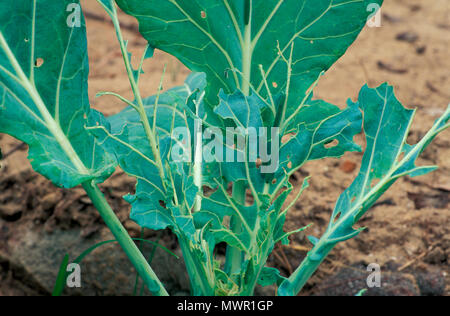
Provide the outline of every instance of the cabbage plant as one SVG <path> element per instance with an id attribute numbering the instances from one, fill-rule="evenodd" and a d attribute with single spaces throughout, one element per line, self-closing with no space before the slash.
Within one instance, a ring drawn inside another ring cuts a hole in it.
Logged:
<path id="1" fill-rule="evenodd" d="M 449 126 L 450 106 L 417 144 L 407 144 L 407 139 L 415 112 L 402 106 L 390 85 L 362 88 L 356 101 L 349 100 L 344 108 L 313 97 L 314 90 L 321 77 L 348 49 L 374 12 L 368 9 L 381 6 L 383 0 L 115 0 L 98 0 L 113 22 L 134 97 L 132 101 L 114 92 L 100 92 L 97 96 L 112 95 L 127 105 L 119 114 L 108 117 L 90 107 L 88 95 L 88 59 L 85 23 L 78 0 L 2 0 L 0 4 L 0 132 L 9 134 L 29 145 L 29 159 L 34 169 L 59 187 L 72 188 L 81 184 L 153 296 L 169 294 L 116 216 L 98 186 L 112 175 L 117 166 L 137 181 L 135 192 L 123 198 L 131 204 L 131 218 L 142 227 L 153 230 L 169 229 L 177 236 L 191 284 L 192 295 L 242 296 L 253 295 L 257 284 L 264 286 L 277 284 L 277 295 L 296 296 L 336 244 L 357 236 L 364 228 L 358 227 L 358 221 L 396 180 L 404 176 L 416 177 L 436 170 L 437 166 L 418 166 L 415 161 L 436 136 Z M 308 228 L 300 227 L 294 231 L 284 231 L 287 213 L 308 186 L 308 177 L 297 191 L 292 203 L 287 206 L 286 199 L 295 192 L 290 177 L 309 161 L 340 156 L 363 149 L 352 139 L 363 130 L 367 141 L 359 173 L 352 184 L 339 197 L 324 235 L 308 237 L 313 247 L 292 275 L 285 277 L 276 269 L 265 265 L 276 243 L 289 244 L 289 236 Z M 176 57 L 192 71 L 184 85 L 146 97 L 141 95 L 139 87 L 144 62 L 152 56 L 156 48 Z M 149 43 L 138 67 L 134 68 L 119 23 L 117 6 L 138 20 L 140 33 Z M 226 256 L 222 258 L 215 251 L 219 244 L 226 244 Z"/>

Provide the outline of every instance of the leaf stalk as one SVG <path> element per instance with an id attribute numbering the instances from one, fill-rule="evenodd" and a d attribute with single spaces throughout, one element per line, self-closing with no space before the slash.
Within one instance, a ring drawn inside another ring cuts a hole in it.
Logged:
<path id="1" fill-rule="evenodd" d="M 128 233 L 108 203 L 102 192 L 100 190 L 93 182 L 84 182 L 82 185 L 85 190 L 108 227 L 132 263 L 152 294 L 156 296 L 168 296 L 168 293 L 150 266 L 145 258 L 129 235 Z"/>

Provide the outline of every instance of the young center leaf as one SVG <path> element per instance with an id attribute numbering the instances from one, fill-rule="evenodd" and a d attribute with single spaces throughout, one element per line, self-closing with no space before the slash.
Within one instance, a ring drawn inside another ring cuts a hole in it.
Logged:
<path id="1" fill-rule="evenodd" d="M 159 170 L 148 142 L 147 136 L 141 123 L 139 115 L 131 106 L 119 113 L 107 119 L 111 126 L 110 130 L 104 126 L 93 126 L 89 128 L 102 142 L 107 149 L 115 155 L 120 166 L 126 173 L 137 179 L 136 194 L 125 199 L 132 204 L 131 218 L 143 227 L 158 230 L 176 226 L 174 215 L 166 207 L 166 202 L 170 201 L 171 197 L 165 195 L 172 184 L 159 177 Z M 153 124 L 155 118 L 157 132 L 161 154 L 163 161 L 171 154 L 170 149 L 173 144 L 172 133 L 173 128 L 177 126 L 186 126 L 186 116 L 180 109 L 188 95 L 184 87 L 179 87 L 162 94 L 158 98 L 154 96 L 144 100 L 145 109 L 148 114 L 149 121 Z M 184 148 L 188 145 L 178 144 Z"/>
<path id="2" fill-rule="evenodd" d="M 369 4 L 381 4 L 383 0 L 363 0 L 357 1 L 337 0 L 154 0 L 116 0 L 119 6 L 127 13 L 138 18 L 140 31 L 153 47 L 163 50 L 177 57 L 193 71 L 206 73 L 208 82 L 206 100 L 209 105 L 217 105 L 220 88 L 230 95 L 237 89 L 248 95 L 252 87 L 265 98 L 268 94 L 268 88 L 273 96 L 282 93 L 287 93 L 286 115 L 292 114 L 300 103 L 307 90 L 317 79 L 322 71 L 326 71 L 338 59 L 342 56 L 355 39 L 365 24 L 370 13 L 367 9 Z M 261 66 L 267 80 L 267 86 L 261 73 Z"/>
<path id="3" fill-rule="evenodd" d="M 0 132 L 9 134 L 29 144 L 29 158 L 34 169 L 62 187 L 72 187 L 91 179 L 102 180 L 114 171 L 114 160 L 98 145 L 96 140 L 84 127 L 89 124 L 99 124 L 100 116 L 90 110 L 88 96 L 87 82 L 89 69 L 85 25 L 78 0 L 37 0 L 23 1 L 5 0 L 0 3 L 0 79 Z"/>
<path id="4" fill-rule="evenodd" d="M 288 186 L 286 182 L 292 174 L 309 161 L 331 157 L 341 157 L 345 152 L 362 150 L 353 140 L 354 136 L 360 133 L 362 124 L 362 114 L 357 104 L 350 102 L 346 108 L 342 110 L 336 106 L 320 100 L 308 100 L 300 108 L 294 119 L 296 127 L 287 127 L 281 136 L 274 128 L 271 132 L 262 133 L 260 129 L 265 121 L 271 126 L 274 118 L 264 114 L 269 106 L 261 98 L 254 94 L 248 97 L 244 96 L 240 91 L 232 95 L 220 94 L 220 102 L 214 111 L 224 119 L 231 121 L 234 127 L 244 131 L 248 128 L 254 128 L 254 134 L 248 133 L 244 148 L 227 146 L 224 151 L 234 151 L 235 157 L 241 156 L 248 157 L 248 163 L 232 162 L 221 163 L 221 168 L 226 179 L 233 182 L 241 180 L 253 185 L 257 192 L 261 192 L 266 183 L 270 185 L 269 193 L 277 192 L 281 187 Z M 272 153 L 266 158 L 261 155 L 261 145 L 257 143 L 261 137 L 266 137 L 266 144 L 262 146 L 264 150 Z M 261 158 L 262 165 L 258 166 L 254 157 Z"/>
<path id="5" fill-rule="evenodd" d="M 218 169 L 202 163 L 198 172 L 194 163 L 190 163 L 195 151 L 195 144 L 193 133 L 195 126 L 194 118 L 187 114 L 188 110 L 194 115 L 202 113 L 188 108 L 187 100 L 191 100 L 193 92 L 204 85 L 204 77 L 200 74 L 193 74 L 187 80 L 185 85 L 148 98 L 143 100 L 145 110 L 150 124 L 155 131 L 159 150 L 164 166 L 165 177 L 161 179 L 159 171 L 139 114 L 132 105 L 118 114 L 108 118 L 109 125 L 87 127 L 96 135 L 107 150 L 115 156 L 121 168 L 130 176 L 137 179 L 136 193 L 125 196 L 125 200 L 132 205 L 130 218 L 141 226 L 154 230 L 171 229 L 179 239 L 192 284 L 193 293 L 200 295 L 212 295 L 214 291 L 212 263 L 213 259 L 208 250 L 213 249 L 215 245 L 208 227 L 212 224 L 210 219 L 205 223 L 195 220 L 193 213 L 202 185 L 208 185 L 213 179 L 209 176 Z M 201 108 L 201 95 L 195 102 Z M 194 181 L 199 171 L 199 183 Z M 196 272 L 199 268 L 202 272 Z"/>
<path id="6" fill-rule="evenodd" d="M 121 112 L 107 119 L 109 124 L 102 126 L 91 126 L 87 128 L 97 136 L 105 148 L 115 156 L 121 168 L 129 175 L 137 179 L 136 194 L 126 196 L 126 200 L 132 205 L 131 218 L 143 227 L 156 230 L 164 229 L 169 227 L 179 235 L 186 235 L 192 239 L 195 232 L 193 219 L 190 215 L 198 189 L 194 182 L 193 164 L 188 164 L 193 157 L 193 129 L 194 121 L 186 112 L 186 101 L 194 90 L 201 88 L 204 84 L 204 76 L 197 74 L 193 74 L 187 80 L 184 86 L 177 87 L 162 93 L 143 100 L 145 110 L 150 124 L 154 126 L 158 142 L 158 146 L 165 169 L 165 178 L 161 179 L 157 165 L 151 149 L 139 114 L 131 105 Z M 209 172 L 205 164 L 202 174 L 206 177 Z"/>

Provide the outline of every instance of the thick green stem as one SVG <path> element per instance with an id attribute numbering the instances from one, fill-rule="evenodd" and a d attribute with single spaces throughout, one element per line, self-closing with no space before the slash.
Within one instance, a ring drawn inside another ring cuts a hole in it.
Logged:
<path id="1" fill-rule="evenodd" d="M 266 263 L 268 259 L 270 249 L 272 249 L 273 248 L 269 247 L 266 246 L 272 243 L 268 242 L 262 247 L 261 252 L 261 254 L 259 262 L 255 266 L 256 268 L 252 274 L 251 273 L 252 276 L 246 283 L 243 288 L 243 292 L 240 294 L 243 296 L 253 296 L 254 294 L 255 289 L 261 273 L 266 264 Z"/>
<path id="2" fill-rule="evenodd" d="M 245 0 L 245 27 L 242 51 L 243 55 L 242 74 L 242 92 L 247 96 L 250 94 L 252 57 L 253 51 L 252 47 L 251 34 L 252 19 L 251 18 L 251 0 Z M 226 253 L 225 271 L 229 276 L 242 274 L 242 263 L 244 259 L 244 253 L 238 249 L 228 245 Z M 246 186 L 244 181 L 236 181 L 233 186 L 233 199 L 239 204 L 244 205 L 246 197 Z M 230 223 L 230 227 L 234 234 L 239 235 L 243 229 L 241 220 L 233 216 Z"/>
<path id="3" fill-rule="evenodd" d="M 193 252 L 189 244 L 189 241 L 181 237 L 178 238 L 183 255 L 187 271 L 188 272 L 191 284 L 191 291 L 194 296 L 214 296 L 215 290 L 214 278 L 212 269 L 208 269 L 203 263 L 198 261 L 196 256 Z"/>
<path id="4" fill-rule="evenodd" d="M 243 55 L 243 65 L 242 92 L 246 95 L 250 94 L 251 64 L 252 55 L 251 42 L 251 24 L 248 23 L 245 28 Z M 234 274 L 238 274 L 241 272 L 244 255 L 242 251 L 233 247 L 229 246 L 227 248 L 226 255 L 225 272 L 230 276 Z M 244 181 L 237 181 L 233 186 L 233 199 L 240 204 L 245 204 L 245 195 L 246 197 L 245 189 L 246 189 Z M 234 234 L 239 234 L 242 230 L 242 224 L 239 218 L 231 217 L 230 227 Z M 249 17 L 247 22 L 251 22 Z"/>
<path id="5" fill-rule="evenodd" d="M 241 90 L 243 94 L 248 96 L 250 94 L 251 80 L 252 59 L 253 55 L 253 49 L 251 35 L 252 28 L 251 5 L 251 0 L 245 0 L 244 5 L 244 22 L 245 24 L 244 35 L 241 42 L 242 56 L 242 71 L 241 86 Z"/>
<path id="6" fill-rule="evenodd" d="M 227 246 L 226 256 L 225 271 L 229 276 L 236 273 L 240 273 L 242 268 L 242 263 L 244 256 L 243 252 L 236 248 L 229 246 Z M 233 186 L 233 198 L 237 203 L 241 204 L 245 204 L 245 181 L 237 181 Z M 231 219 L 230 227 L 234 234 L 240 234 L 242 230 L 242 224 L 240 219 L 233 216 Z"/>
<path id="7" fill-rule="evenodd" d="M 194 208 L 194 212 L 198 212 L 201 211 L 202 199 L 202 195 L 203 175 L 202 171 L 203 166 L 202 163 L 203 155 L 202 157 L 203 152 L 202 135 L 203 137 L 202 131 L 202 127 L 197 119 L 195 122 L 194 133 L 195 142 L 194 143 L 195 148 L 194 153 L 194 165 L 193 169 L 194 173 L 194 184 L 198 189 L 195 200 Z M 199 116 L 199 107 L 196 103 L 196 115 Z"/>
<path id="8" fill-rule="evenodd" d="M 145 258 L 127 232 L 108 203 L 98 186 L 91 182 L 87 182 L 82 185 L 85 190 L 108 227 L 132 263 L 152 294 L 156 296 L 168 296 L 168 294 L 164 287 L 150 266 Z"/>
<path id="9" fill-rule="evenodd" d="M 307 282 L 316 271 L 321 264 L 325 259 L 334 247 L 334 244 L 330 245 L 325 242 L 319 242 L 308 254 L 301 264 L 290 277 L 288 282 L 283 282 L 278 291 L 278 296 L 294 296 L 298 294 L 303 288 Z"/>

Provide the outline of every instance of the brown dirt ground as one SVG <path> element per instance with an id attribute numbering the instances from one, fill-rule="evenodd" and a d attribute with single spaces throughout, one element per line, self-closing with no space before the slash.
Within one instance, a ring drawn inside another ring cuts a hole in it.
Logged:
<path id="1" fill-rule="evenodd" d="M 355 99 L 361 86 L 366 82 L 373 87 L 385 81 L 395 86 L 397 96 L 405 106 L 419 110 L 409 139 L 411 143 L 420 139 L 450 101 L 450 61 L 449 57 L 450 33 L 450 3 L 446 0 L 425 1 L 417 0 L 386 0 L 383 9 L 382 28 L 366 28 L 348 52 L 325 76 L 320 83 L 315 96 L 343 106 L 348 98 Z M 429 175 L 414 179 L 406 178 L 400 180 L 386 193 L 361 222 L 369 228 L 358 237 L 345 243 L 338 245 L 308 285 L 305 294 L 316 294 L 327 288 L 340 285 L 323 283 L 329 276 L 333 275 L 342 267 L 352 266 L 358 263 L 379 263 L 382 267 L 389 266 L 391 271 L 399 270 L 412 271 L 438 271 L 446 280 L 446 295 L 450 295 L 450 236 L 449 232 L 450 214 L 449 200 L 450 184 L 450 131 L 446 131 L 427 149 L 420 160 L 420 164 L 435 164 L 440 166 L 440 170 Z M 292 229 L 311 223 L 315 224 L 305 233 L 319 236 L 325 228 L 335 202 L 339 195 L 351 182 L 357 173 L 362 153 L 346 154 L 341 160 L 333 159 L 310 163 L 298 173 L 294 182 L 298 189 L 303 177 L 312 175 L 311 186 L 290 214 L 287 226 Z M 82 0 L 84 10 L 88 13 L 87 21 L 90 59 L 91 63 L 90 90 L 91 105 L 108 115 L 116 113 L 125 106 L 112 97 L 94 98 L 98 91 L 113 91 L 127 97 L 132 97 L 112 25 L 99 17 L 107 18 L 96 2 L 91 0 Z M 56 193 L 55 202 L 62 193 L 39 176 L 36 181 L 20 183 L 21 175 L 30 173 L 30 166 L 26 158 L 26 148 L 22 148 L 2 161 L 3 167 L 0 172 L 0 201 L 4 206 L 17 204 L 27 194 L 37 194 L 29 206 L 30 212 L 44 202 L 41 197 L 49 193 Z M 158 51 L 154 58 L 146 62 L 141 87 L 143 96 L 154 94 L 158 86 L 164 65 L 168 65 L 163 88 L 169 88 L 182 83 L 189 71 L 174 58 Z M 269 262 L 282 268 L 284 273 L 289 272 L 305 254 L 309 246 L 303 233 L 294 237 L 291 246 L 278 249 Z M 146 43 L 136 31 L 136 24 L 132 18 L 122 15 L 121 19 L 126 26 L 125 35 L 135 56 L 140 56 Z M 105 186 L 114 189 L 116 197 L 128 192 L 132 187 L 132 180 L 119 175 L 107 182 Z M 5 154 L 17 147 L 20 143 L 6 135 L 0 135 L 0 146 Z M 88 234 L 91 226 L 98 222 L 97 216 L 88 216 L 79 222 L 83 224 Z M 364 144 L 363 136 L 358 136 L 358 143 Z M 117 201 L 122 209 L 129 207 Z M 132 230 L 137 228 L 129 224 Z"/>

